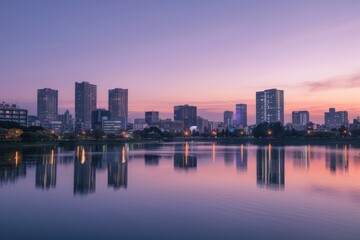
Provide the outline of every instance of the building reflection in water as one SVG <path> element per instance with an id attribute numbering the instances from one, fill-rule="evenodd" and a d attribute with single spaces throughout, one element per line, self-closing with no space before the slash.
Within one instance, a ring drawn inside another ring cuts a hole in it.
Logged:
<path id="1" fill-rule="evenodd" d="M 149 154 L 145 154 L 144 157 L 145 161 L 145 165 L 151 165 L 149 166 L 153 165 L 155 166 L 159 165 L 159 161 L 160 157 L 159 155 Z"/>
<path id="2" fill-rule="evenodd" d="M 235 158 L 235 153 L 233 148 L 225 148 L 224 151 L 224 161 L 225 165 L 229 166 L 233 165 Z"/>
<path id="3" fill-rule="evenodd" d="M 279 148 L 273 148 L 270 144 L 266 147 L 262 147 L 258 148 L 257 153 L 257 185 L 260 187 L 264 187 L 274 189 L 283 189 L 285 182 L 285 171 L 284 151 L 285 151 L 283 147 Z"/>
<path id="4" fill-rule="evenodd" d="M 349 146 L 345 145 L 343 147 L 339 147 L 337 146 L 334 148 L 328 149 L 325 154 L 326 166 L 327 169 L 330 169 L 331 172 L 334 173 L 338 171 L 343 172 L 347 172 L 349 167 L 349 152 L 348 147 Z"/>
<path id="5" fill-rule="evenodd" d="M 74 194 L 77 195 L 77 194 L 84 195 L 95 192 L 96 177 L 95 166 L 92 165 L 91 156 L 91 152 L 88 153 L 88 156 L 86 156 L 85 147 L 82 147 L 78 146 L 77 149 L 76 154 L 76 158 L 74 162 Z"/>
<path id="6" fill-rule="evenodd" d="M 43 160 L 36 163 L 36 168 L 35 187 L 37 188 L 49 190 L 47 189 L 51 188 L 55 188 L 56 186 L 56 170 L 57 170 L 55 157 L 54 154 L 54 150 L 51 150 L 51 154 L 49 155 L 43 155 Z"/>
<path id="7" fill-rule="evenodd" d="M 127 189 L 127 181 L 128 175 L 127 162 L 126 150 L 125 146 L 123 146 L 121 152 L 121 159 L 115 157 L 114 161 L 108 163 L 107 167 L 108 171 L 108 187 L 112 187 L 115 189 L 123 188 Z"/>
<path id="8" fill-rule="evenodd" d="M 310 161 L 313 156 L 312 157 L 311 150 L 311 146 L 309 145 L 305 146 L 303 147 L 305 148 L 298 150 L 294 150 L 296 151 L 292 152 L 293 164 L 294 168 L 309 170 L 310 166 Z"/>
<path id="9" fill-rule="evenodd" d="M 4 184 L 10 183 L 14 183 L 20 178 L 25 178 L 26 176 L 26 167 L 25 163 L 22 163 L 22 154 L 18 151 L 14 151 L 16 152 L 6 153 L 2 154 L 4 162 L 0 164 L 0 186 Z"/>
<path id="10" fill-rule="evenodd" d="M 215 162 L 216 160 L 216 144 L 214 141 L 212 144 L 212 161 Z"/>
<path id="11" fill-rule="evenodd" d="M 248 151 L 244 146 L 242 143 L 239 148 L 238 146 L 236 149 L 236 167 L 238 171 L 247 171 L 248 152 Z"/>
<path id="12" fill-rule="evenodd" d="M 192 169 L 196 169 L 197 165 L 197 157 L 195 156 L 191 156 L 189 153 L 189 143 L 187 142 L 186 141 L 185 146 L 182 146 L 181 145 L 180 150 L 178 146 L 175 147 L 176 150 L 174 156 L 174 168 L 183 169 L 187 169 L 185 170 Z M 181 151 L 183 151 L 183 153 L 179 153 L 177 149 L 178 149 Z"/>

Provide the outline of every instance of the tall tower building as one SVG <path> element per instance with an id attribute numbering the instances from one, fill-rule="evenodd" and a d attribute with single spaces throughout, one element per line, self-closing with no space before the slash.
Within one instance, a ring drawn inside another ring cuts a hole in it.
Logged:
<path id="1" fill-rule="evenodd" d="M 247 126 L 247 105 L 245 104 L 236 104 L 236 123 L 237 127 L 243 127 Z"/>
<path id="2" fill-rule="evenodd" d="M 184 105 L 180 105 L 178 106 L 174 106 L 174 121 L 182 121 L 184 125 L 184 129 L 190 129 L 191 126 L 197 126 L 197 108 L 196 106 Z"/>
<path id="3" fill-rule="evenodd" d="M 292 124 L 297 125 L 305 126 L 306 125 L 309 123 L 309 112 L 307 111 L 293 111 L 292 114 Z"/>
<path id="4" fill-rule="evenodd" d="M 49 121 L 57 121 L 58 115 L 58 92 L 59 91 L 48 88 L 43 88 L 45 89 L 38 89 L 37 96 L 37 111 L 38 119 L 40 122 Z"/>
<path id="5" fill-rule="evenodd" d="M 91 122 L 91 112 L 96 109 L 97 104 L 97 86 L 89 83 L 87 82 L 82 82 L 80 83 L 76 82 L 75 85 L 75 116 L 76 120 L 80 120 L 84 122 L 89 123 Z"/>
<path id="6" fill-rule="evenodd" d="M 233 111 L 224 111 L 224 126 L 227 128 L 233 126 Z"/>
<path id="7" fill-rule="evenodd" d="M 128 123 L 128 89 L 114 88 L 116 89 L 111 89 L 109 90 L 108 99 L 108 108 L 110 112 L 111 118 L 111 120 L 119 120 L 123 122 L 124 128 L 126 128 L 126 124 Z"/>
<path id="8" fill-rule="evenodd" d="M 146 125 L 147 123 L 150 127 L 151 123 L 156 122 L 160 121 L 159 120 L 159 112 L 157 111 L 148 111 L 146 112 L 145 113 L 145 119 Z"/>
<path id="9" fill-rule="evenodd" d="M 270 89 L 260 92 L 256 92 L 256 125 L 264 122 L 272 123 L 279 122 L 284 126 L 284 90 Z"/>

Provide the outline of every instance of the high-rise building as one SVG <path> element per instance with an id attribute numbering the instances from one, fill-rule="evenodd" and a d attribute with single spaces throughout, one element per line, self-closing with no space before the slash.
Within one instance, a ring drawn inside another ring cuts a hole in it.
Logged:
<path id="1" fill-rule="evenodd" d="M 145 119 L 143 118 L 135 118 L 134 121 L 133 130 L 136 131 L 141 131 L 148 126 L 146 123 Z"/>
<path id="2" fill-rule="evenodd" d="M 202 117 L 198 116 L 197 119 L 197 131 L 198 129 L 199 133 L 203 134 L 204 133 L 208 133 L 210 131 L 209 122 L 208 120 Z"/>
<path id="3" fill-rule="evenodd" d="M 152 123 L 160 121 L 159 120 L 159 112 L 157 111 L 148 111 L 146 112 L 145 113 L 145 121 L 147 125 L 148 123 L 149 127 Z"/>
<path id="4" fill-rule="evenodd" d="M 256 124 L 265 123 L 263 122 L 273 123 L 280 122 L 284 126 L 284 90 L 270 89 L 260 92 L 256 92 Z"/>
<path id="5" fill-rule="evenodd" d="M 110 112 L 111 118 L 111 120 L 117 121 L 121 121 L 124 124 L 123 129 L 126 129 L 126 126 L 128 122 L 128 89 L 114 88 L 116 89 L 111 89 L 109 90 L 108 99 L 108 108 Z"/>
<path id="6" fill-rule="evenodd" d="M 348 112 L 346 111 L 336 111 L 335 108 L 329 108 L 329 112 L 325 112 L 324 116 L 325 118 L 325 127 L 332 129 L 334 128 L 338 129 L 342 127 L 343 126 L 347 127 L 349 123 L 348 118 Z"/>
<path id="7" fill-rule="evenodd" d="M 77 121 L 82 121 L 88 123 L 92 122 L 91 121 L 91 112 L 96 109 L 97 103 L 97 86 L 89 83 L 87 82 L 82 82 L 80 83 L 76 82 L 75 85 L 75 117 Z"/>
<path id="8" fill-rule="evenodd" d="M 247 126 L 247 105 L 245 104 L 236 104 L 236 123 L 237 127 L 243 128 L 243 127 Z"/>
<path id="9" fill-rule="evenodd" d="M 227 128 L 233 126 L 233 111 L 227 111 L 229 110 L 225 111 L 224 112 L 224 127 Z"/>
<path id="10" fill-rule="evenodd" d="M 305 126 L 306 125 L 309 123 L 309 112 L 307 111 L 293 111 L 292 114 L 292 124 L 297 125 Z"/>
<path id="11" fill-rule="evenodd" d="M 51 121 L 57 121 L 58 117 L 58 92 L 59 91 L 48 88 L 43 88 L 45 89 L 38 89 L 37 96 L 37 113 L 38 119 L 40 122 Z"/>
<path id="12" fill-rule="evenodd" d="M 193 126 L 197 126 L 197 108 L 196 106 L 192 106 L 185 104 L 187 105 L 184 105 L 174 106 L 174 121 L 182 121 L 184 125 L 184 129 L 188 130 L 189 128 Z"/>
<path id="13" fill-rule="evenodd" d="M 28 110 L 18 108 L 16 105 L 17 104 L 12 104 L 0 103 L 0 121 L 6 121 L 19 123 L 22 126 L 27 127 L 28 125 Z"/>
<path id="14" fill-rule="evenodd" d="M 97 109 L 93 111 L 92 112 L 91 125 L 92 129 L 102 129 L 102 124 L 103 120 L 109 120 L 110 118 L 110 111 L 103 109 Z"/>
<path id="15" fill-rule="evenodd" d="M 65 114 L 58 115 L 58 120 L 62 122 L 62 124 L 71 124 L 72 122 L 72 116 L 69 111 L 70 110 L 67 110 L 63 113 Z"/>

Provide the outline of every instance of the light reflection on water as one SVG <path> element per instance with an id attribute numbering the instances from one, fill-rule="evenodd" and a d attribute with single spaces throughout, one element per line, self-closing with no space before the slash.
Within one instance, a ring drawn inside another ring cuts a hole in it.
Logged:
<path id="1" fill-rule="evenodd" d="M 215 239 L 234 238 L 261 239 L 267 237 L 289 239 L 358 239 L 360 218 L 360 148 L 349 145 L 313 146 L 286 146 L 224 145 L 217 143 L 188 143 L 104 145 L 96 145 L 53 147 L 32 147 L 20 149 L 0 149 L 0 234 L 3 239 L 42 238 L 51 235 L 53 239 L 64 239 L 70 235 L 79 239 L 93 239 L 119 237 L 157 239 Z M 18 225 L 22 226 L 23 231 L 15 231 Z"/>

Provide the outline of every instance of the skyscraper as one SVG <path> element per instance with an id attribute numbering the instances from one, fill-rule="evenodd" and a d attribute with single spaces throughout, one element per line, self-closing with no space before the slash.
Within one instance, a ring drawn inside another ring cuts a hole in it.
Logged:
<path id="1" fill-rule="evenodd" d="M 128 122 L 128 89 L 114 88 L 116 89 L 111 89 L 109 90 L 108 99 L 108 108 L 110 112 L 111 118 L 111 120 L 119 120 L 123 122 L 123 129 L 126 129 L 126 125 Z"/>
<path id="2" fill-rule="evenodd" d="M 97 86 L 89 83 L 87 82 L 82 82 L 80 83 L 76 82 L 75 85 L 75 116 L 76 120 L 79 120 L 88 123 L 92 122 L 91 121 L 91 112 L 96 109 L 97 104 Z"/>
<path id="3" fill-rule="evenodd" d="M 150 127 L 151 123 L 156 122 L 160 121 L 159 120 L 159 112 L 157 111 L 148 111 L 146 112 L 145 113 L 145 119 L 146 125 L 147 123 Z"/>
<path id="4" fill-rule="evenodd" d="M 174 106 L 174 121 L 182 121 L 184 125 L 184 129 L 190 129 L 191 126 L 197 126 L 197 108 L 196 106 L 192 106 L 185 104 L 187 105 L 184 105 Z"/>
<path id="5" fill-rule="evenodd" d="M 292 114 L 292 124 L 305 126 L 305 125 L 309 123 L 309 112 L 307 111 L 293 111 Z"/>
<path id="6" fill-rule="evenodd" d="M 256 92 L 256 125 L 265 122 L 271 123 L 280 122 L 283 126 L 284 122 L 284 90 L 270 89 L 260 92 Z"/>
<path id="7" fill-rule="evenodd" d="M 325 125 L 326 127 L 331 129 L 335 128 L 338 129 L 342 127 L 343 126 L 347 127 L 349 122 L 348 119 L 348 112 L 346 111 L 336 111 L 335 108 L 329 108 L 329 112 L 325 112 L 324 116 L 325 120 Z"/>
<path id="8" fill-rule="evenodd" d="M 245 104 L 236 104 L 236 123 L 237 127 L 243 127 L 247 126 L 247 105 Z"/>
<path id="9" fill-rule="evenodd" d="M 38 119 L 40 122 L 49 121 L 57 121 L 58 115 L 58 92 L 59 91 L 48 88 L 43 88 L 45 89 L 38 89 L 37 98 L 37 111 Z"/>
<path id="10" fill-rule="evenodd" d="M 224 112 L 224 127 L 227 128 L 233 126 L 233 111 L 227 111 L 229 110 L 225 111 Z"/>

